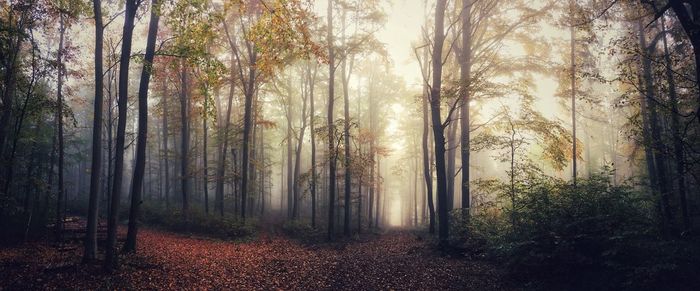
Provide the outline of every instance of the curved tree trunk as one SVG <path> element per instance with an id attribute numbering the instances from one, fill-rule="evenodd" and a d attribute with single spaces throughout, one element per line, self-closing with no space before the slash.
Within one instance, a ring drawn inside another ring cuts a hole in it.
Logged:
<path id="1" fill-rule="evenodd" d="M 126 5 L 125 18 L 123 30 L 123 36 L 120 60 L 119 75 L 119 81 L 118 118 L 114 174 L 111 197 L 110 212 L 108 222 L 107 245 L 104 266 L 107 271 L 112 271 L 118 263 L 118 258 L 116 252 L 116 247 L 119 207 L 122 188 L 125 136 L 127 112 L 128 90 L 128 76 L 131 52 L 131 47 L 135 16 L 138 4 L 137 0 L 127 0 Z"/>
<path id="2" fill-rule="evenodd" d="M 437 0 L 435 14 L 434 42 L 432 56 L 432 86 L 430 92 L 430 99 L 431 117 L 433 128 L 433 133 L 435 144 L 435 158 L 437 177 L 438 217 L 438 227 L 440 246 L 446 246 L 449 233 L 448 215 L 447 178 L 445 159 L 445 144 L 444 127 L 441 121 L 441 103 L 442 51 L 444 43 L 444 20 L 446 0 Z"/>
<path id="3" fill-rule="evenodd" d="M 152 0 L 151 11 L 144 62 L 142 70 L 138 94 L 138 126 L 136 156 L 136 162 L 132 180 L 132 193 L 127 238 L 124 248 L 125 252 L 136 252 L 136 240 L 138 228 L 138 221 L 140 213 L 140 209 L 145 167 L 147 139 L 148 121 L 148 90 L 155 50 L 155 45 L 158 27 L 160 13 L 158 8 L 159 4 L 159 0 Z"/>

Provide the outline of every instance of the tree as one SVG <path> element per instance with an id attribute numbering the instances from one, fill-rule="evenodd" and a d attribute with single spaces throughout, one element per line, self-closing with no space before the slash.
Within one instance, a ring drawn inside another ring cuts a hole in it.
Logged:
<path id="1" fill-rule="evenodd" d="M 335 145 L 334 107 L 335 95 L 334 89 L 335 77 L 335 56 L 333 32 L 333 0 L 328 0 L 327 17 L 327 35 L 326 39 L 328 47 L 328 64 L 329 72 L 327 122 L 327 128 L 328 134 L 327 139 L 327 149 L 329 174 L 328 195 L 329 206 L 328 207 L 328 217 L 327 238 L 329 241 L 333 239 L 335 214 L 336 179 L 336 158 L 337 154 L 334 149 Z"/>
<path id="2" fill-rule="evenodd" d="M 432 82 L 429 96 L 430 100 L 431 117 L 435 150 L 435 160 L 437 176 L 438 223 L 438 231 L 441 246 L 446 246 L 449 233 L 449 221 L 447 199 L 447 183 L 445 157 L 445 140 L 444 131 L 445 127 L 442 122 L 441 111 L 441 91 L 443 60 L 442 55 L 445 36 L 444 33 L 444 21 L 446 0 L 437 0 L 435 8 L 435 22 L 432 51 Z"/>
<path id="3" fill-rule="evenodd" d="M 103 81 L 103 36 L 104 32 L 100 0 L 93 0 L 93 7 L 95 22 L 95 55 L 94 60 L 95 74 L 95 94 L 93 118 L 92 153 L 90 187 L 88 210 L 88 219 L 86 228 L 85 247 L 83 260 L 87 262 L 95 260 L 97 248 L 98 203 L 98 193 L 101 181 L 100 180 L 102 165 L 102 149 Z"/>
<path id="4" fill-rule="evenodd" d="M 62 13 L 59 14 L 59 40 L 57 56 L 58 71 L 57 82 L 57 104 L 56 119 L 58 131 L 58 190 L 56 208 L 56 222 L 55 224 L 56 238 L 61 241 L 63 228 L 63 201 L 65 193 L 64 178 L 65 151 L 64 140 L 64 125 L 63 121 L 64 115 L 63 111 L 64 107 L 63 86 L 65 72 L 63 55 L 64 57 L 65 42 L 64 42 L 66 25 L 65 15 Z"/>
<path id="5" fill-rule="evenodd" d="M 148 117 L 148 88 L 153 67 L 153 63 L 160 13 L 160 4 L 158 0 L 152 0 L 148 33 L 145 56 L 141 76 L 138 94 L 138 102 L 139 106 L 138 119 L 138 128 L 136 162 L 133 175 L 131 203 L 129 219 L 129 224 L 126 241 L 124 247 L 125 252 L 136 252 L 136 241 L 141 201 L 141 194 L 144 177 L 147 139 Z"/>
<path id="6" fill-rule="evenodd" d="M 120 60 L 119 63 L 119 83 L 118 116 L 115 161 L 114 176 L 112 185 L 111 194 L 110 211 L 108 220 L 107 241 L 104 266 L 107 271 L 112 271 L 118 263 L 118 258 L 116 252 L 116 246 L 119 210 L 122 186 L 124 155 L 125 137 L 128 94 L 128 78 L 134 23 L 136 11 L 140 3 L 135 0 L 126 0 L 125 18 L 122 35 L 123 36 Z"/>

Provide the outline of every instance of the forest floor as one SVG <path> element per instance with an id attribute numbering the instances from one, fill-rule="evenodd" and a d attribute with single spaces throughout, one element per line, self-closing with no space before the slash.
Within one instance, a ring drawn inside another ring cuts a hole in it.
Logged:
<path id="1" fill-rule="evenodd" d="M 394 290 L 443 290 L 448 289 L 471 290 L 510 290 L 510 286 L 502 281 L 503 274 L 489 262 L 444 254 L 436 251 L 432 244 L 414 233 L 406 231 L 394 231 L 331 243 L 305 244 L 281 235 L 265 231 L 252 240 L 244 242 L 235 242 L 183 235 L 144 227 L 139 233 L 137 253 L 122 256 L 120 268 L 112 274 L 105 274 L 99 264 L 80 264 L 83 248 L 78 239 L 70 243 L 31 242 L 21 246 L 0 248 L 0 290 L 73 289 L 224 289 L 251 290 L 293 289 Z"/>

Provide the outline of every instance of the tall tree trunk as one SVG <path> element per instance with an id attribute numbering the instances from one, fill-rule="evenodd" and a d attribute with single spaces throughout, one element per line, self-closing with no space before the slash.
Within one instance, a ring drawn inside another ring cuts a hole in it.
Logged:
<path id="1" fill-rule="evenodd" d="M 287 214 L 289 219 L 294 219 L 294 206 L 295 202 L 294 193 L 294 186 L 295 180 L 293 174 L 293 163 L 292 159 L 293 155 L 293 151 L 292 138 L 293 138 L 291 104 L 291 94 L 288 98 L 287 111 L 287 154 L 287 164 L 286 162 L 287 170 Z"/>
<path id="2" fill-rule="evenodd" d="M 219 211 L 220 216 L 224 216 L 224 187 L 226 156 L 228 145 L 231 114 L 235 87 L 233 83 L 234 69 L 233 70 L 234 65 L 232 60 L 231 69 L 231 82 L 229 92 L 223 135 L 220 134 L 220 140 L 223 144 L 219 152 L 219 157 L 217 165 L 217 179 L 215 203 L 215 211 Z"/>
<path id="3" fill-rule="evenodd" d="M 375 209 L 375 227 L 378 228 L 380 227 L 380 220 L 381 222 L 380 215 L 383 214 L 380 210 L 383 209 L 379 207 L 383 205 L 383 204 L 381 200 L 382 195 L 385 193 L 381 192 L 382 179 L 381 181 L 381 165 L 379 156 L 377 154 L 376 158 L 377 170 L 376 176 L 377 174 L 376 194 L 375 192 L 376 200 Z"/>
<path id="4" fill-rule="evenodd" d="M 649 147 L 651 151 L 651 158 L 653 159 L 654 171 L 648 174 L 655 174 L 656 189 L 661 197 L 662 208 L 665 218 L 669 230 L 673 231 L 674 225 L 674 216 L 672 207 L 670 201 L 667 177 L 665 172 L 666 168 L 661 152 L 663 146 L 660 129 L 654 94 L 654 87 L 652 73 L 651 62 L 648 56 L 650 50 L 648 47 L 646 37 L 644 33 L 643 25 L 640 18 L 637 23 L 640 48 L 643 55 L 641 58 L 642 66 L 643 93 L 641 106 L 643 110 L 642 114 L 648 116 L 648 129 L 651 135 L 646 138 L 649 143 L 645 144 L 645 148 Z"/>
<path id="5" fill-rule="evenodd" d="M 375 200 L 376 174 L 375 173 L 375 156 L 376 158 L 374 142 L 373 138 L 370 142 L 369 155 L 370 153 L 370 175 L 369 180 L 370 186 L 369 184 L 368 203 L 368 228 L 372 228 L 375 220 L 374 217 L 374 208 L 376 207 Z"/>
<path id="6" fill-rule="evenodd" d="M 311 183 L 310 187 L 311 197 L 311 220 L 312 228 L 316 229 L 316 185 L 317 181 L 316 166 L 316 151 L 315 128 L 315 118 L 314 95 L 314 89 L 317 70 L 318 69 L 314 68 L 313 77 L 310 71 L 312 70 L 307 70 L 307 74 L 310 81 L 309 88 L 310 110 L 309 119 L 310 127 L 311 149 Z"/>
<path id="7" fill-rule="evenodd" d="M 207 123 L 207 119 L 208 111 L 207 113 L 208 101 L 206 95 L 203 104 L 203 113 L 202 117 L 203 133 L 203 155 L 202 159 L 203 165 L 203 189 L 205 212 L 208 216 L 209 212 L 208 182 L 209 177 L 208 174 L 208 165 L 207 144 L 208 142 L 207 137 L 208 127 Z"/>
<path id="8" fill-rule="evenodd" d="M 292 217 L 296 219 L 298 218 L 299 204 L 299 200 L 301 196 L 301 185 L 300 181 L 301 167 L 301 156 L 303 145 L 303 141 L 307 124 L 307 118 L 306 120 L 307 110 L 307 103 L 308 93 L 302 90 L 302 109 L 300 117 L 301 119 L 301 126 L 299 130 L 299 135 L 297 140 L 297 144 L 295 150 L 294 176 L 294 182 L 293 186 L 294 188 Z M 302 88 L 305 86 L 305 82 L 302 82 Z M 302 76 L 303 79 L 303 73 Z"/>
<path id="9" fill-rule="evenodd" d="M 57 198 L 56 221 L 56 235 L 59 241 L 62 237 L 63 223 L 63 217 L 62 212 L 63 208 L 62 203 L 65 194 L 64 181 L 64 136 L 63 113 L 63 108 L 64 104 L 62 88 L 64 79 L 65 66 L 63 58 L 65 31 L 65 17 L 62 12 L 60 15 L 59 34 L 60 33 L 57 57 L 58 68 L 57 87 L 57 106 L 56 119 L 58 126 L 58 191 Z"/>
<path id="10" fill-rule="evenodd" d="M 573 184 L 575 187 L 577 180 L 577 153 L 576 120 L 576 75 L 575 44 L 576 46 L 575 38 L 574 15 L 575 4 L 574 0 L 569 0 L 570 8 L 570 57 L 570 68 L 571 90 L 572 131 L 573 138 L 572 139 L 572 178 Z"/>
<path id="11" fill-rule="evenodd" d="M 115 268 L 118 263 L 118 258 L 116 252 L 116 246 L 119 210 L 122 187 L 124 152 L 128 94 L 128 77 L 131 51 L 131 47 L 136 10 L 139 2 L 135 0 L 126 0 L 126 5 L 122 44 L 120 60 L 119 75 L 119 81 L 118 118 L 114 176 L 112 188 L 110 211 L 108 222 L 108 228 L 106 252 L 104 266 L 106 270 L 111 271 Z"/>
<path id="12" fill-rule="evenodd" d="M 419 170 L 418 161 L 416 158 L 414 161 L 414 173 L 413 200 L 413 225 L 415 228 L 418 224 L 418 192 Z"/>
<path id="13" fill-rule="evenodd" d="M 471 40 L 472 33 L 471 20 L 471 14 L 472 0 L 464 0 L 461 18 L 462 22 L 462 34 L 461 55 L 459 60 L 460 70 L 460 91 L 461 113 L 460 125 L 461 135 L 461 163 L 462 167 L 461 172 L 461 206 L 465 215 L 469 215 L 470 201 L 470 135 L 471 131 L 470 124 L 470 98 L 471 70 L 472 45 Z"/>
<path id="14" fill-rule="evenodd" d="M 425 67 L 421 69 L 426 80 L 423 85 L 422 108 L 422 118 L 423 122 L 422 135 L 422 146 L 423 176 L 427 195 L 426 200 L 428 208 L 429 224 L 429 233 L 434 234 L 436 221 L 435 214 L 435 208 L 433 194 L 433 175 L 432 162 L 433 160 L 429 136 L 431 131 L 429 124 L 430 124 L 429 111 L 430 91 L 427 82 L 427 78 L 429 78 L 428 69 L 428 52 L 427 48 L 424 52 Z"/>
<path id="15" fill-rule="evenodd" d="M 452 120 L 447 128 L 447 138 L 446 161 L 446 168 L 447 190 L 447 204 L 446 202 L 448 212 L 452 210 L 454 206 L 455 187 L 456 173 L 456 156 L 457 148 L 459 145 L 459 141 L 456 136 L 457 130 L 457 124 Z M 453 115 L 457 115 L 455 112 Z"/>
<path id="16" fill-rule="evenodd" d="M 187 66 L 186 61 L 183 60 L 181 64 L 181 70 L 180 74 L 181 84 L 181 89 L 179 94 L 180 104 L 181 130 L 181 153 L 180 170 L 181 182 L 182 202 L 182 208 L 183 216 L 187 219 L 189 210 L 189 203 L 188 199 L 190 187 L 189 158 L 190 141 L 189 114 L 188 78 Z"/>
<path id="17" fill-rule="evenodd" d="M 352 62 L 348 69 L 348 59 L 352 56 L 344 55 L 342 62 L 342 67 L 341 76 L 343 87 L 344 113 L 344 126 L 343 130 L 344 150 L 344 226 L 343 231 L 345 236 L 350 235 L 351 229 L 351 185 L 352 181 L 351 174 L 350 134 L 349 96 L 349 83 L 350 73 L 347 69 L 352 70 Z M 342 27 L 343 47 L 346 47 L 346 39 L 345 35 L 346 29 L 346 17 L 345 12 L 343 12 L 342 21 Z"/>
<path id="18" fill-rule="evenodd" d="M 440 246 L 446 246 L 449 233 L 447 195 L 447 177 L 445 161 L 445 144 L 444 127 L 441 121 L 441 101 L 442 53 L 444 42 L 444 19 L 446 0 L 437 0 L 435 14 L 434 42 L 432 56 L 432 86 L 430 92 L 431 117 L 433 128 L 433 132 L 435 143 L 435 158 L 437 177 L 438 217 L 438 227 Z"/>
<path id="19" fill-rule="evenodd" d="M 164 194 L 166 209 L 169 209 L 170 205 L 169 201 L 170 183 L 170 179 L 169 152 L 169 143 L 168 138 L 169 134 L 168 125 L 168 103 L 169 95 L 165 91 L 162 97 L 162 106 L 163 114 L 162 119 L 163 141 L 163 148 L 164 170 L 164 177 L 165 175 L 164 184 Z"/>
<path id="20" fill-rule="evenodd" d="M 156 40 L 160 13 L 159 0 L 152 0 L 149 27 L 144 61 L 142 69 L 138 94 L 138 126 L 136 156 L 136 162 L 132 180 L 132 193 L 128 227 L 127 238 L 124 247 L 124 252 L 135 252 L 138 227 L 138 222 L 140 211 L 141 200 L 145 170 L 148 122 L 148 90 L 154 57 Z"/>
<path id="21" fill-rule="evenodd" d="M 669 101 L 671 104 L 671 127 L 673 138 L 673 142 L 677 180 L 677 184 L 683 223 L 684 225 L 684 230 L 691 230 L 691 222 L 688 210 L 687 199 L 686 195 L 685 162 L 683 142 L 681 135 L 678 103 L 678 99 L 675 80 L 673 74 L 673 64 L 671 60 L 669 48 L 666 33 L 665 19 L 661 17 L 661 33 L 664 33 L 663 41 L 664 51 L 664 58 L 666 70 L 666 75 L 668 86 Z"/>
<path id="22" fill-rule="evenodd" d="M 375 199 L 375 187 L 376 182 L 375 177 L 375 159 L 376 155 L 375 142 L 375 137 L 372 136 L 369 142 L 369 168 L 370 166 L 368 197 L 368 228 L 372 229 L 375 220 L 373 211 L 376 206 L 374 201 Z M 375 135 L 375 127 L 376 123 L 375 119 L 376 111 L 376 107 L 374 103 L 372 88 L 372 75 L 370 75 L 367 93 L 368 98 L 369 122 L 370 135 Z"/>
<path id="23" fill-rule="evenodd" d="M 250 61 L 249 74 L 247 88 L 245 91 L 244 116 L 244 122 L 242 142 L 242 159 L 241 192 L 241 217 L 244 221 L 246 217 L 246 209 L 248 185 L 249 168 L 250 140 L 253 123 L 253 112 L 252 112 L 256 71 L 255 69 L 256 59 L 256 54 L 250 51 Z"/>
<path id="24" fill-rule="evenodd" d="M 259 146 L 261 166 L 260 169 L 260 187 L 261 191 L 260 208 L 260 214 L 262 218 L 265 212 L 265 180 L 266 172 L 264 138 L 264 125 L 260 129 L 260 144 Z"/>
<path id="25" fill-rule="evenodd" d="M 328 68 L 329 68 L 328 107 L 327 113 L 328 135 L 328 151 L 329 175 L 328 194 L 329 200 L 328 211 L 328 227 L 327 240 L 333 240 L 334 229 L 336 185 L 336 166 L 335 139 L 334 115 L 333 113 L 335 93 L 334 94 L 335 68 L 335 57 L 333 35 L 333 0 L 328 0 L 327 17 L 327 37 L 329 57 Z"/>
<path id="26" fill-rule="evenodd" d="M 111 91 L 114 72 L 112 70 L 108 70 L 108 105 L 107 111 L 108 115 L 107 130 L 107 177 L 107 189 L 105 189 L 106 200 L 104 204 L 107 215 L 109 218 L 111 211 L 111 191 L 113 186 L 114 172 L 113 162 L 114 160 L 114 138 L 113 140 L 114 122 L 113 109 L 112 105 L 114 104 Z"/>
<path id="27" fill-rule="evenodd" d="M 92 151 L 90 187 L 88 207 L 88 214 L 83 261 L 90 262 L 96 260 L 97 245 L 98 205 L 98 196 L 99 188 L 101 183 L 100 178 L 102 166 L 102 131 L 103 97 L 103 37 L 104 31 L 101 10 L 101 0 L 93 0 L 93 7 L 95 22 L 95 55 L 94 59 L 95 77 L 95 94 L 93 120 Z"/>

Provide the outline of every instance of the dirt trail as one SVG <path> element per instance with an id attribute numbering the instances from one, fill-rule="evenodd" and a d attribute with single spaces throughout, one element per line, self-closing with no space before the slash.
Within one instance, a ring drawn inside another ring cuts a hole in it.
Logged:
<path id="1" fill-rule="evenodd" d="M 191 237 L 144 228 L 139 234 L 138 254 L 125 256 L 120 270 L 111 275 L 102 274 L 99 265 L 79 265 L 83 247 L 60 249 L 48 244 L 36 244 L 15 248 L 0 249 L 0 289 L 94 289 L 98 288 L 139 289 L 228 289 L 245 290 L 298 289 L 369 290 L 383 289 L 412 290 L 507 290 L 499 281 L 500 275 L 493 266 L 485 262 L 441 256 L 432 250 L 428 243 L 407 232 L 392 232 L 364 241 L 330 244 L 305 245 L 278 235 L 272 226 L 268 236 L 251 242 L 240 243 Z"/>

